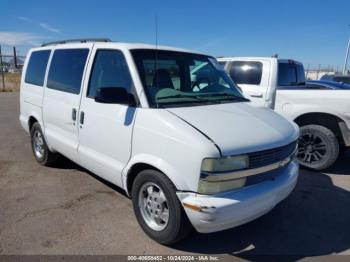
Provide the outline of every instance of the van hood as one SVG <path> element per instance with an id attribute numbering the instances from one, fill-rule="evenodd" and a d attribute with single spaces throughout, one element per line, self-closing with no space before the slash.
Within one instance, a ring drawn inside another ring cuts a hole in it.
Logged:
<path id="1" fill-rule="evenodd" d="M 297 139 L 299 134 L 298 126 L 269 109 L 252 107 L 248 103 L 242 102 L 240 103 L 233 103 L 214 105 L 209 105 L 192 107 L 168 108 L 167 110 L 177 116 L 184 121 L 191 125 L 205 135 L 219 147 L 223 156 L 233 155 L 246 153 L 269 149 L 289 144 Z"/>

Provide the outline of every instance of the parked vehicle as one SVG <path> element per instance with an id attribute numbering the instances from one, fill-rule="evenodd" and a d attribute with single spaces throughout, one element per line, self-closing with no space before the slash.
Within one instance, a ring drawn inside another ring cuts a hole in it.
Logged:
<path id="1" fill-rule="evenodd" d="M 329 74 L 325 74 L 327 75 L 323 75 L 320 80 L 325 81 L 344 82 L 342 83 L 345 83 L 350 84 L 350 75 L 339 75 Z"/>
<path id="2" fill-rule="evenodd" d="M 328 89 L 337 90 L 350 89 L 350 84 L 347 84 L 343 82 L 327 81 L 323 81 L 306 81 L 306 88 L 319 89 Z"/>
<path id="3" fill-rule="evenodd" d="M 80 42 L 63 41 L 31 49 L 26 59 L 21 83 L 20 104 L 20 123 L 30 135 L 33 154 L 41 165 L 49 165 L 57 159 L 59 153 L 125 190 L 131 198 L 137 220 L 143 229 L 150 237 L 163 244 L 171 244 L 186 236 L 193 226 L 198 232 L 208 233 L 234 227 L 254 219 L 264 214 L 289 195 L 298 180 L 298 165 L 294 158 L 299 133 L 297 125 L 268 109 L 253 108 L 213 57 L 191 51 L 167 47 L 157 47 L 150 45 L 105 42 L 101 40 L 90 41 L 85 39 Z M 192 70 L 200 66 L 200 70 Z"/>
<path id="4" fill-rule="evenodd" d="M 346 90 L 336 90 L 318 89 L 305 85 L 305 75 L 303 65 L 299 62 L 292 60 L 280 59 L 272 57 L 228 57 L 219 59 L 220 63 L 224 64 L 226 70 L 234 81 L 240 86 L 244 94 L 252 100 L 256 106 L 269 107 L 289 119 L 294 121 L 299 125 L 301 132 L 298 155 L 299 163 L 307 167 L 317 170 L 323 170 L 331 166 L 337 160 L 340 150 L 350 147 L 350 93 Z"/>

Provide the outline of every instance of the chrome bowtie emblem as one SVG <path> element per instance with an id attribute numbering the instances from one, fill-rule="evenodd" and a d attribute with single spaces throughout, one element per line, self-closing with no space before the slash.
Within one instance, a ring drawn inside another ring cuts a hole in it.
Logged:
<path id="1" fill-rule="evenodd" d="M 279 167 L 283 167 L 287 165 L 289 163 L 290 159 L 291 158 L 288 158 L 279 162 Z"/>

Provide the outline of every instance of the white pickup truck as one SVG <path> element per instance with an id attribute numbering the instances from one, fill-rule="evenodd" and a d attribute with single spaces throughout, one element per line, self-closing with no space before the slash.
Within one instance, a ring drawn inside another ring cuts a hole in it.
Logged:
<path id="1" fill-rule="evenodd" d="M 292 60 L 280 59 L 273 57 L 225 57 L 218 60 L 247 97 L 257 106 L 268 107 L 274 110 L 287 118 L 296 122 L 300 127 L 301 134 L 299 141 L 299 147 L 298 158 L 301 165 L 317 170 L 322 170 L 328 168 L 335 162 L 338 157 L 340 152 L 350 146 L 350 90 L 315 89 L 315 87 L 305 85 L 305 75 L 303 65 L 299 62 Z"/>

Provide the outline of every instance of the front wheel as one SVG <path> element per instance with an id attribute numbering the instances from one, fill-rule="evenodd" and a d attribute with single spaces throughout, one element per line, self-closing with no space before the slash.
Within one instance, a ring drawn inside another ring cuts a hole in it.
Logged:
<path id="1" fill-rule="evenodd" d="M 337 138 L 333 132 L 327 128 L 323 126 L 317 125 L 307 125 L 300 128 L 300 135 L 298 145 L 298 152 L 297 157 L 301 165 L 315 170 L 323 170 L 329 167 L 337 160 L 339 153 L 339 143 Z"/>
<path id="2" fill-rule="evenodd" d="M 172 244 L 186 237 L 191 231 L 192 227 L 177 196 L 175 187 L 169 179 L 163 174 L 155 170 L 144 170 L 137 175 L 132 187 L 132 200 L 135 214 L 138 222 L 147 235 L 159 243 L 166 245 Z"/>

